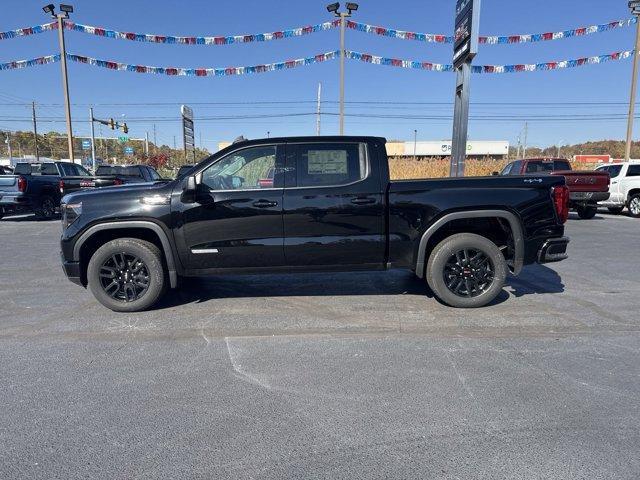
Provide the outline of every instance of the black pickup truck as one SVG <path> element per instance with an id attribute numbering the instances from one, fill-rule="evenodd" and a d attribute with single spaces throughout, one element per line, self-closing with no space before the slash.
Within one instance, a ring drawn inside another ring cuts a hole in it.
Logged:
<path id="1" fill-rule="evenodd" d="M 163 180 L 156 170 L 152 167 L 147 165 L 109 165 L 105 164 L 97 167 L 95 174 L 92 180 L 93 182 L 92 186 L 96 188 L 101 188 L 109 186 L 114 186 L 133 183 L 140 183 L 161 181 Z"/>
<path id="2" fill-rule="evenodd" d="M 91 174 L 80 165 L 67 162 L 35 162 L 31 163 L 18 163 L 11 174 L 0 175 L 0 219 L 5 215 L 34 212 L 37 217 L 48 220 L 54 216 L 64 195 L 91 186 Z"/>
<path id="3" fill-rule="evenodd" d="M 524 265 L 564 260 L 569 239 L 564 236 L 564 223 L 568 216 L 568 191 L 563 177 L 548 176 L 496 177 L 391 181 L 383 137 L 319 137 L 275 138 L 237 142 L 199 163 L 187 176 L 165 183 L 111 187 L 67 195 L 63 200 L 61 251 L 63 269 L 71 281 L 89 288 L 102 304 L 115 311 L 137 311 L 151 307 L 168 287 L 176 288 L 180 277 L 230 273 L 263 273 L 409 269 L 426 280 L 438 299 L 453 307 L 481 307 L 491 302 L 501 291 L 508 271 L 518 275 Z"/>

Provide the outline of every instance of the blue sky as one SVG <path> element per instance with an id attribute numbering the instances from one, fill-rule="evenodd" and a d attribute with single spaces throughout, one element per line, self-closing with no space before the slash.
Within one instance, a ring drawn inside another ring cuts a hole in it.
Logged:
<path id="1" fill-rule="evenodd" d="M 172 145 L 174 134 L 180 143 L 179 103 L 193 104 L 196 117 L 311 112 L 316 108 L 312 103 L 268 105 L 199 105 L 204 102 L 315 101 L 318 81 L 323 83 L 323 100 L 337 101 L 339 64 L 335 61 L 297 69 L 249 76 L 209 78 L 169 77 L 110 71 L 80 64 L 69 64 L 75 134 L 88 134 L 88 105 L 94 104 L 97 117 L 128 118 L 131 137 L 143 137 L 156 123 L 158 143 Z M 208 0 L 176 1 L 128 0 L 92 1 L 73 1 L 76 22 L 124 31 L 181 35 L 227 35 L 265 32 L 329 21 L 324 1 Z M 471 115 L 541 115 L 609 113 L 625 113 L 631 72 L 631 60 L 561 71 L 473 77 Z M 261 43 L 214 46 L 159 45 L 101 38 L 67 31 L 68 52 L 122 62 L 160 66 L 215 67 L 258 64 L 303 57 L 339 48 L 337 29 L 304 37 Z M 455 75 L 370 65 L 347 60 L 346 101 L 388 101 L 385 105 L 347 105 L 347 114 L 451 115 Z M 483 0 L 480 33 L 492 35 L 554 31 L 628 18 L 627 0 L 537 0 L 533 2 L 506 0 Z M 31 124 L 12 120 L 30 116 L 30 109 L 17 103 L 37 101 L 41 117 L 63 118 L 60 66 L 56 64 L 0 73 L 0 129 L 29 129 Z M 584 37 L 533 44 L 482 47 L 475 64 L 535 63 L 630 50 L 633 46 L 633 27 Z M 454 0 L 397 0 L 393 2 L 361 0 L 355 21 L 411 31 L 452 34 Z M 196 140 L 211 150 L 222 140 L 232 139 L 241 134 L 251 138 L 279 135 L 315 134 L 315 116 L 286 118 L 196 121 Z M 626 127 L 625 120 L 588 121 L 547 121 L 531 121 L 529 128 L 529 144 L 542 146 L 598 139 L 623 139 Z M 378 55 L 450 64 L 451 46 L 398 40 L 347 30 L 347 48 Z M 403 120 L 360 117 L 346 118 L 345 133 L 381 135 L 391 139 L 412 139 L 415 128 L 421 140 L 450 139 L 451 120 Z M 0 41 L 0 62 L 56 53 L 58 47 L 55 31 L 34 36 Z M 0 31 L 49 22 L 41 8 L 46 1 L 4 0 Z M 474 120 L 470 123 L 469 139 L 516 141 L 524 120 L 507 121 Z M 337 134 L 338 118 L 323 117 L 322 133 Z M 41 122 L 40 131 L 64 130 L 64 122 Z M 620 105 L 554 105 L 554 102 L 612 102 Z M 336 103 L 323 106 L 326 112 L 338 112 Z M 510 102 L 538 103 L 542 105 L 503 105 Z M 121 105 L 162 102 L 173 105 Z M 103 135 L 114 135 L 110 130 L 102 129 Z M 135 121 L 136 117 L 159 119 Z"/>

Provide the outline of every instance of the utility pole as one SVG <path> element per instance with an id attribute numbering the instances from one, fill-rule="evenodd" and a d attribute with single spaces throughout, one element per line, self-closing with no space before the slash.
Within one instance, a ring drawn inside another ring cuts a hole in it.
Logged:
<path id="1" fill-rule="evenodd" d="M 526 158 L 527 145 L 528 141 L 528 122 L 525 122 L 524 129 L 524 134 L 523 149 L 522 158 Z"/>
<path id="2" fill-rule="evenodd" d="M 636 0 L 633 0 L 628 3 L 632 13 L 636 19 L 636 29 L 635 48 L 633 54 L 633 67 L 628 118 L 626 143 L 625 154 L 625 161 L 629 162 L 631 155 L 635 107 L 637 92 L 638 59 L 640 47 L 640 1 Z"/>
<path id="3" fill-rule="evenodd" d="M 156 126 L 157 125 L 153 124 L 153 136 L 154 150 L 154 154 L 157 150 L 157 143 L 156 130 Z"/>
<path id="4" fill-rule="evenodd" d="M 417 155 L 416 157 L 417 151 L 417 129 L 414 129 L 414 143 L 413 156 L 413 160 L 416 161 L 417 159 Z"/>
<path id="5" fill-rule="evenodd" d="M 53 4 L 49 4 L 42 9 L 57 20 L 57 24 L 61 63 L 63 90 L 65 105 L 66 126 L 67 132 L 68 153 L 70 161 L 74 164 L 73 137 L 70 101 L 68 81 L 68 77 L 64 27 L 64 23 L 65 19 L 69 18 L 69 13 L 73 13 L 73 6 L 61 4 L 59 13 L 55 13 Z"/>
<path id="6" fill-rule="evenodd" d="M 316 122 L 316 135 L 320 136 L 321 132 L 321 97 L 322 83 L 320 82 L 318 83 L 317 100 Z"/>
<path id="7" fill-rule="evenodd" d="M 5 143 L 7 144 L 8 148 L 8 153 L 9 161 L 11 164 L 12 160 L 12 155 L 11 138 L 9 130 L 4 133 L 6 134 L 6 138 Z"/>
<path id="8" fill-rule="evenodd" d="M 173 139 L 173 149 L 175 150 L 177 148 L 176 145 L 176 137 L 174 134 Z"/>
<path id="9" fill-rule="evenodd" d="M 148 132 L 145 132 L 145 154 L 148 158 L 149 154 L 149 137 Z"/>
<path id="10" fill-rule="evenodd" d="M 346 5 L 347 12 L 338 12 L 340 5 L 339 3 L 334 3 L 327 6 L 327 10 L 340 19 L 340 84 L 339 129 L 339 134 L 344 136 L 344 89 L 345 67 L 345 39 L 346 19 L 352 16 L 352 12 L 358 10 L 358 4 L 351 2 L 347 2 Z"/>
<path id="11" fill-rule="evenodd" d="M 92 168 L 95 173 L 97 167 L 96 162 L 95 143 L 94 116 L 93 111 L 93 107 L 89 107 L 90 119 L 91 142 L 91 148 Z"/>
<path id="12" fill-rule="evenodd" d="M 38 162 L 40 158 L 39 155 L 38 138 L 37 133 L 37 122 L 36 117 L 35 102 L 32 102 L 32 113 L 33 129 L 35 148 L 35 153 L 36 159 Z"/>

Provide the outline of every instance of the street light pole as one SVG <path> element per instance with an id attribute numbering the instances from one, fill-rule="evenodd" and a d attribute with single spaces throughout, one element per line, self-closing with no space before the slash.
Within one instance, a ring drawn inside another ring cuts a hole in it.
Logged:
<path id="1" fill-rule="evenodd" d="M 56 20 L 57 24 L 61 66 L 62 74 L 63 90 L 65 105 L 65 110 L 67 133 L 68 153 L 70 161 L 74 164 L 73 140 L 73 136 L 69 93 L 66 51 L 64 28 L 64 20 L 69 18 L 69 13 L 73 13 L 73 9 L 72 5 L 62 4 L 59 5 L 60 12 L 56 13 L 54 4 L 49 4 L 43 7 L 44 12 L 50 15 Z"/>
<path id="2" fill-rule="evenodd" d="M 64 19 L 69 16 L 65 13 L 58 13 L 56 16 L 58 24 L 58 35 L 60 48 L 63 89 L 65 105 L 66 124 L 69 160 L 75 164 L 73 148 L 73 136 L 71 114 L 70 100 L 69 95 L 68 76 L 65 39 L 64 30 Z"/>
<path id="3" fill-rule="evenodd" d="M 414 145 L 413 156 L 413 160 L 416 161 L 417 145 L 417 129 L 414 129 Z"/>
<path id="4" fill-rule="evenodd" d="M 344 84 L 345 76 L 345 39 L 346 19 L 352 15 L 352 12 L 358 9 L 358 4 L 351 2 L 347 2 L 346 5 L 347 12 L 339 12 L 340 4 L 338 3 L 327 5 L 327 10 L 340 19 L 340 88 L 339 115 L 339 134 L 344 136 L 344 118 L 345 88 Z"/>
<path id="5" fill-rule="evenodd" d="M 629 162 L 631 155 L 631 151 L 633 134 L 633 130 L 637 89 L 638 62 L 638 58 L 640 47 L 640 11 L 637 6 L 640 6 L 640 2 L 631 2 L 629 4 L 636 19 L 636 33 L 635 46 L 633 60 L 633 69 L 631 86 L 627 132 L 625 154 L 625 161 Z"/>
<path id="6" fill-rule="evenodd" d="M 95 122 L 93 111 L 93 107 L 90 107 L 89 111 L 90 115 L 91 144 L 91 148 L 92 166 L 94 173 L 97 167 L 96 163 L 95 142 L 95 137 L 94 120 Z"/>
<path id="7" fill-rule="evenodd" d="M 345 60 L 345 31 L 346 17 L 349 16 L 346 12 L 341 12 L 340 15 L 340 94 L 339 117 L 339 134 L 344 136 L 344 98 Z"/>

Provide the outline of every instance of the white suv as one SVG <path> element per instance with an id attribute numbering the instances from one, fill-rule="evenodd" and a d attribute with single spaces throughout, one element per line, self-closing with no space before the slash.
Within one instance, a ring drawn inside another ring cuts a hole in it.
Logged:
<path id="1" fill-rule="evenodd" d="M 621 213 L 625 207 L 629 207 L 629 212 L 632 217 L 640 218 L 640 162 L 623 162 L 625 163 L 608 164 L 597 168 L 598 171 L 606 171 L 610 174 L 611 180 L 609 189 L 610 191 L 610 196 L 608 200 L 599 202 L 599 205 L 606 207 L 613 213 Z"/>

